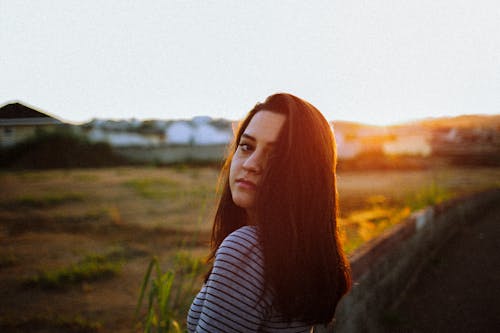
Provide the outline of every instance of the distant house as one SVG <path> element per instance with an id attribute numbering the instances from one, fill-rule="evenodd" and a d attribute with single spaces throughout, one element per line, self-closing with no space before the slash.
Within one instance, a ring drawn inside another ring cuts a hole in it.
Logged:
<path id="1" fill-rule="evenodd" d="M 229 127 L 225 130 L 218 129 L 208 123 L 204 123 L 198 125 L 195 130 L 193 138 L 194 140 L 194 144 L 199 145 L 227 145 L 231 141 L 232 137 L 232 131 L 230 131 Z"/>
<path id="2" fill-rule="evenodd" d="M 115 152 L 132 160 L 145 162 L 164 163 L 174 163 L 190 161 L 211 162 L 219 162 L 224 158 L 227 146 L 233 135 L 231 122 L 223 119 L 214 120 L 206 116 L 195 117 L 190 120 L 176 120 L 161 122 L 148 122 L 142 126 L 139 134 L 145 137 L 147 133 L 154 135 L 159 139 L 158 144 L 145 147 L 137 143 L 131 144 L 119 144 L 116 141 L 111 143 Z M 128 135 L 127 139 L 130 140 L 132 137 Z"/>
<path id="3" fill-rule="evenodd" d="M 392 139 L 383 143 L 383 150 L 386 155 L 402 155 L 421 156 L 423 157 L 431 155 L 432 149 L 430 142 L 431 136 L 423 127 L 416 125 L 400 125 L 391 127 L 389 130 L 392 135 Z"/>
<path id="4" fill-rule="evenodd" d="M 334 132 L 337 149 L 337 155 L 339 159 L 349 159 L 353 158 L 361 152 L 363 147 L 360 142 L 352 140 L 346 140 L 344 133 L 338 131 Z"/>
<path id="5" fill-rule="evenodd" d="M 63 124 L 63 122 L 47 114 L 25 105 L 19 102 L 14 102 L 3 105 L 0 109 L 0 147 L 6 147 L 14 145 L 36 134 L 37 131 L 44 130 L 49 131 Z"/>
<path id="6" fill-rule="evenodd" d="M 161 143 L 161 137 L 157 135 L 147 135 L 139 133 L 123 131 L 112 131 L 101 128 L 93 128 L 88 130 L 86 134 L 90 141 L 95 142 L 106 142 L 115 147 L 142 146 L 144 147 L 157 146 Z"/>
<path id="7" fill-rule="evenodd" d="M 143 122 L 137 119 L 133 118 L 129 120 L 110 120 L 94 118 L 89 122 L 80 126 L 81 130 L 91 142 L 104 142 L 109 144 L 113 147 L 150 147 L 160 145 L 163 141 L 163 135 L 162 131 L 158 130 L 154 127 L 154 121 Z"/>
<path id="8" fill-rule="evenodd" d="M 337 121 L 333 123 L 334 133 L 337 146 L 337 155 L 339 159 L 352 159 L 361 154 L 366 153 L 380 153 L 382 150 L 383 144 L 391 139 L 391 135 L 385 127 L 372 126 L 342 121 Z"/>
<path id="9" fill-rule="evenodd" d="M 413 134 L 415 135 L 397 136 L 392 142 L 388 142 L 383 145 L 383 150 L 385 154 L 392 155 L 411 155 L 428 156 L 433 151 L 426 136 L 421 134 Z"/>
<path id="10" fill-rule="evenodd" d="M 184 145 L 189 144 L 193 142 L 193 127 L 190 122 L 186 121 L 176 121 L 169 126 L 165 131 L 166 141 L 171 144 L 175 144 Z"/>
<path id="11" fill-rule="evenodd" d="M 196 117 L 189 121 L 177 121 L 171 124 L 165 131 L 166 142 L 170 144 L 184 145 L 189 144 L 200 146 L 209 145 L 225 145 L 229 143 L 233 136 L 230 124 L 228 122 L 225 127 L 220 126 L 220 128 L 214 125 L 210 117 Z"/>

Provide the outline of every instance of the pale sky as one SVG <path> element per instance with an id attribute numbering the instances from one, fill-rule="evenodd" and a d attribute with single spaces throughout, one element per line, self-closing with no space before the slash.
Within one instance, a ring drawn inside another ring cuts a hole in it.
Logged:
<path id="1" fill-rule="evenodd" d="M 0 105 L 17 99 L 67 121 L 81 123 L 94 118 L 137 119 L 176 119 L 204 115 L 235 120 L 243 117 L 252 106 L 274 92 L 290 92 L 311 102 L 330 120 L 348 120 L 373 124 L 388 124 L 429 117 L 453 116 L 463 114 L 500 114 L 500 0 L 402 0 L 248 1 L 244 0 L 210 1 L 123 1 L 60 0 L 46 1 L 0 0 Z"/>

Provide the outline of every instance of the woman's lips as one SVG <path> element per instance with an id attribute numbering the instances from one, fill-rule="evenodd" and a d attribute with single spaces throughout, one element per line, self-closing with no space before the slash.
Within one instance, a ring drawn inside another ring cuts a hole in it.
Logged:
<path id="1" fill-rule="evenodd" d="M 248 180 L 244 179 L 237 179 L 236 182 L 237 185 L 242 188 L 250 190 L 256 190 L 257 187 L 256 184 Z"/>

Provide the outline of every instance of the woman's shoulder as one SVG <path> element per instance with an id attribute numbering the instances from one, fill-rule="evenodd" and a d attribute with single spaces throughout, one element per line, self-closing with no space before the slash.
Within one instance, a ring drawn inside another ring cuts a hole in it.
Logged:
<path id="1" fill-rule="evenodd" d="M 216 253 L 212 272 L 215 280 L 222 276 L 232 281 L 241 281 L 238 283 L 250 283 L 255 288 L 260 290 L 264 277 L 264 268 L 263 255 L 258 240 L 257 228 L 253 226 L 244 226 L 232 232 L 223 240 Z"/>
<path id="2" fill-rule="evenodd" d="M 243 226 L 229 234 L 223 241 L 220 246 L 218 252 L 228 253 L 229 252 L 236 252 L 241 254 L 250 253 L 256 254 L 260 256 L 260 247 L 258 237 L 257 227 L 253 226 Z"/>
<path id="3" fill-rule="evenodd" d="M 229 234 L 223 241 L 221 245 L 227 245 L 227 243 L 236 243 L 243 247 L 251 247 L 258 246 L 259 243 L 258 240 L 257 226 L 243 226 Z"/>

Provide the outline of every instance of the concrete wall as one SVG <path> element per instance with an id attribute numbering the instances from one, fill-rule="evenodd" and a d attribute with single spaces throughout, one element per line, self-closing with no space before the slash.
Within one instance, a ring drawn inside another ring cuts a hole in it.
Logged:
<path id="1" fill-rule="evenodd" d="M 382 318 L 392 306 L 396 305 L 404 296 L 405 292 L 416 280 L 420 271 L 428 259 L 457 231 L 460 224 L 468 222 L 472 223 L 477 214 L 500 202 L 500 188 L 462 198 L 449 201 L 436 206 L 427 208 L 414 214 L 381 236 L 366 244 L 352 255 L 350 259 L 353 276 L 353 287 L 349 294 L 342 299 L 337 309 L 334 324 L 329 328 L 318 327 L 316 332 L 381 332 L 380 322 Z"/>

